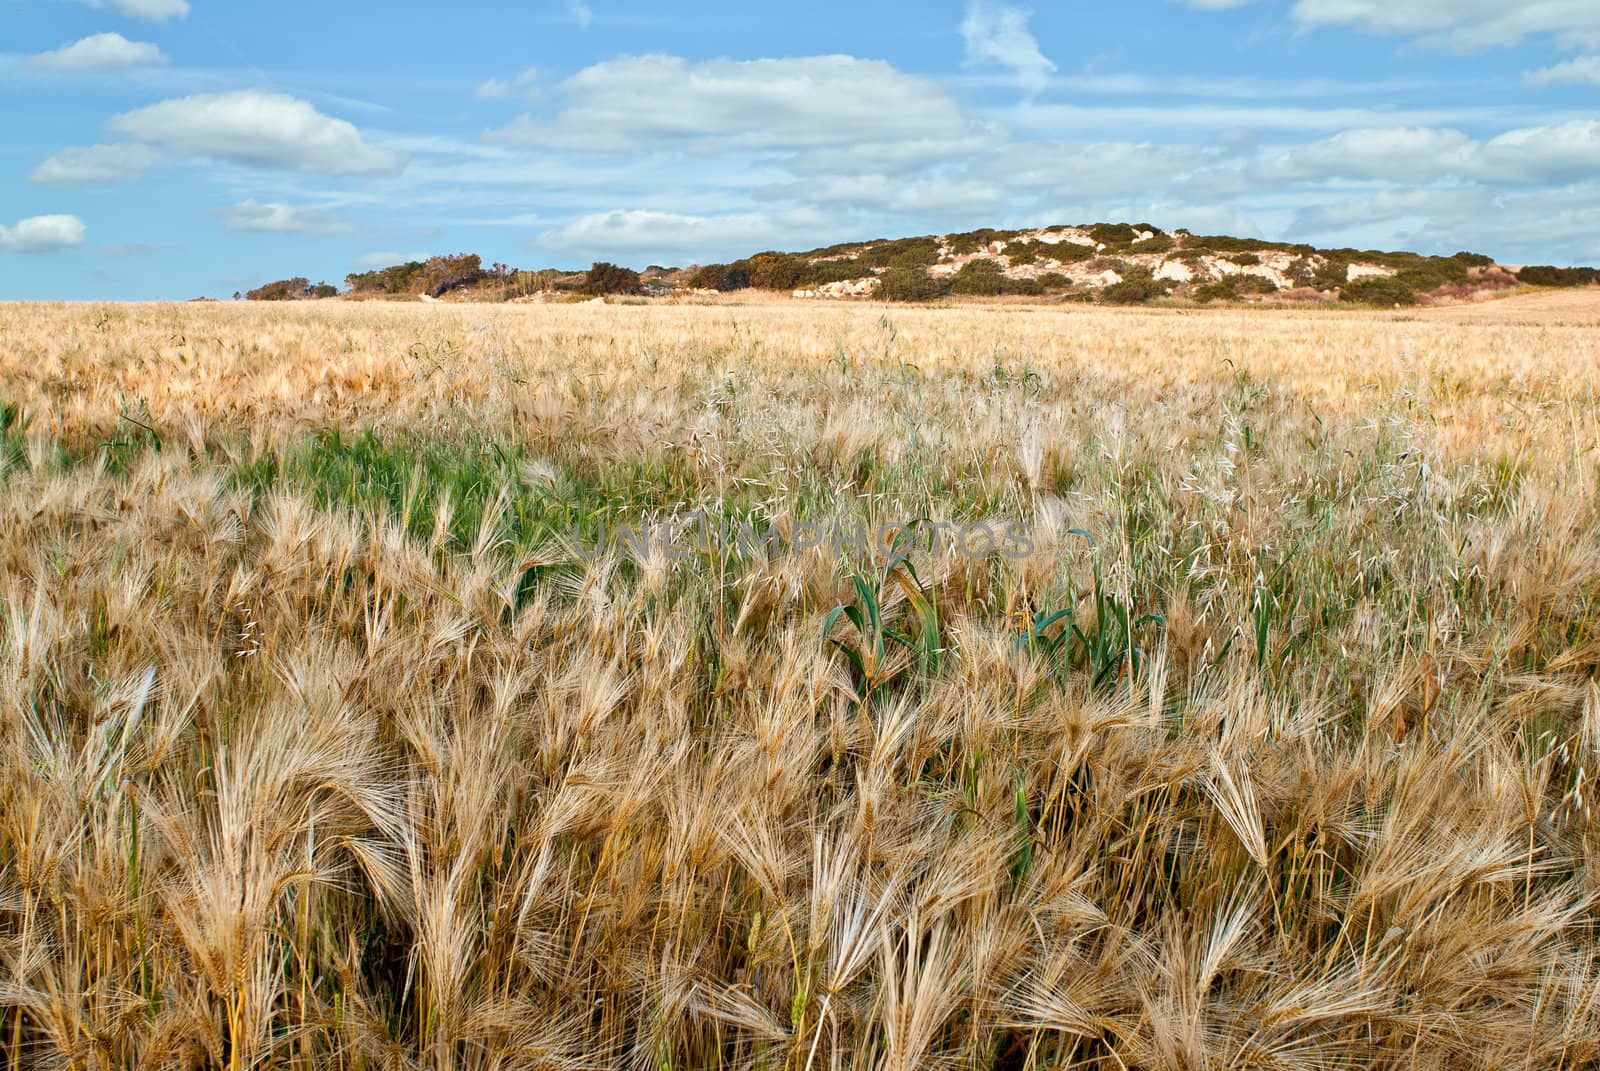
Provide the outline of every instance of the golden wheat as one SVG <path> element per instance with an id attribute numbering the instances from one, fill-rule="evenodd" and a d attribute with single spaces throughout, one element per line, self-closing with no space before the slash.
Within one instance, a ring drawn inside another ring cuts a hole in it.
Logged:
<path id="1" fill-rule="evenodd" d="M 1588 1067 L 1600 1060 L 1600 824 L 1592 807 L 1600 753 L 1600 343 L 1587 327 L 1468 323 L 1366 314 L 768 306 L 404 307 L 327 303 L 288 307 L 0 307 L 0 1051 L 4 1068 L 1089 1068 Z M 1032 554 L 966 553 L 927 526 L 985 520 L 1023 525 Z M 897 526 L 904 563 L 876 548 L 799 540 L 805 526 Z M 693 519 L 769 527 L 794 543 L 692 545 Z"/>

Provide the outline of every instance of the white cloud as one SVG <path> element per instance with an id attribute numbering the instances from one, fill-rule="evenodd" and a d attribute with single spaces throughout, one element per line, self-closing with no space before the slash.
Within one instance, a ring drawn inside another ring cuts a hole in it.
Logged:
<path id="1" fill-rule="evenodd" d="M 190 6 L 187 0 L 78 0 L 98 9 L 110 11 L 127 17 L 151 21 L 162 21 L 172 18 L 185 18 L 190 12 Z"/>
<path id="2" fill-rule="evenodd" d="M 64 149 L 44 161 L 31 172 L 29 178 L 35 184 L 56 187 L 72 187 L 109 184 L 138 179 L 150 168 L 159 162 L 159 155 L 147 146 L 132 144 L 108 144 Z"/>
<path id="3" fill-rule="evenodd" d="M 113 117 L 107 125 L 113 132 L 176 154 L 267 168 L 334 175 L 367 175 L 395 173 L 404 166 L 405 159 L 367 144 L 353 124 L 323 115 L 308 103 L 284 94 L 255 91 L 237 91 L 217 94 L 201 94 L 163 102 Z"/>
<path id="4" fill-rule="evenodd" d="M 1025 89 L 1035 92 L 1044 89 L 1056 67 L 1042 52 L 1028 25 L 1032 12 L 1026 8 L 1000 5 L 989 0 L 973 0 L 968 5 L 961 29 L 965 42 L 967 64 L 973 65 L 997 65 L 1011 70 Z"/>
<path id="5" fill-rule="evenodd" d="M 82 220 L 73 215 L 42 215 L 21 220 L 12 227 L 0 226 L 0 249 L 18 253 L 41 253 L 77 247 L 85 244 L 86 228 Z"/>
<path id="6" fill-rule="evenodd" d="M 1535 185 L 1576 181 L 1600 173 L 1600 122 L 1586 120 L 1509 131 L 1491 139 L 1481 149 L 1481 177 L 1490 183 Z"/>
<path id="7" fill-rule="evenodd" d="M 1532 35 L 1553 34 L 1568 44 L 1600 40 L 1600 4 L 1592 0 L 1298 0 L 1293 10 L 1294 20 L 1306 27 L 1339 26 L 1379 35 L 1419 37 L 1426 43 L 1461 49 L 1513 46 Z"/>
<path id="8" fill-rule="evenodd" d="M 26 62 L 32 68 L 69 72 L 100 72 L 118 70 L 136 66 L 164 64 L 167 58 L 155 44 L 129 41 L 118 33 L 100 33 L 79 40 L 56 50 L 34 55 Z"/>
<path id="9" fill-rule="evenodd" d="M 1321 203 L 1297 214 L 1290 228 L 1306 237 L 1353 245 L 1357 234 L 1393 247 L 1444 253 L 1466 248 L 1491 253 L 1506 262 L 1600 263 L 1600 185 L 1586 184 L 1520 193 L 1504 193 L 1482 188 L 1424 191 L 1391 190 L 1357 198 Z"/>
<path id="10" fill-rule="evenodd" d="M 274 202 L 263 203 L 252 198 L 231 206 L 221 213 L 223 224 L 228 230 L 259 233 L 346 233 L 355 229 L 349 220 L 317 210 Z"/>
<path id="11" fill-rule="evenodd" d="M 1483 142 L 1453 129 L 1401 128 L 1353 130 L 1294 149 L 1262 165 L 1257 176 L 1265 180 L 1322 182 L 1347 179 L 1387 183 L 1421 183 L 1455 180 L 1498 186 L 1538 185 L 1572 182 L 1600 172 L 1600 122 L 1586 120 L 1510 130 Z"/>
<path id="12" fill-rule="evenodd" d="M 426 262 L 433 255 L 425 252 L 413 252 L 409 253 L 380 251 L 361 255 L 353 263 L 355 268 L 362 271 L 380 269 L 411 262 Z"/>
<path id="13" fill-rule="evenodd" d="M 1174 184 L 1193 185 L 1195 172 L 1217 164 L 1222 157 L 1217 151 L 1194 146 L 1120 142 L 1073 144 L 1030 142 L 1015 144 L 976 165 L 995 175 L 1010 189 L 1075 197 L 1102 197 Z"/>
<path id="14" fill-rule="evenodd" d="M 981 128 L 966 118 L 951 94 L 933 82 L 900 72 L 887 63 L 841 55 L 745 61 L 723 59 L 694 63 L 679 57 L 653 55 L 612 59 L 582 70 L 559 86 L 568 106 L 553 118 L 522 117 L 490 135 L 491 139 L 518 146 L 587 152 L 637 154 L 659 149 L 713 152 L 733 150 L 802 151 L 872 144 L 886 152 L 903 143 L 968 139 Z"/>
<path id="15" fill-rule="evenodd" d="M 531 67 L 509 80 L 491 78 L 479 85 L 474 93 L 475 97 L 486 100 L 502 100 L 525 94 L 531 97 L 538 75 L 537 69 Z"/>
<path id="16" fill-rule="evenodd" d="M 566 0 L 566 9 L 567 17 L 578 26 L 586 28 L 592 23 L 594 15 L 590 6 L 583 0 Z"/>
<path id="17" fill-rule="evenodd" d="M 1543 88 L 1555 85 L 1600 85 L 1600 55 L 1581 57 L 1543 69 L 1526 72 L 1523 77 L 1527 84 L 1534 87 Z"/>
<path id="18" fill-rule="evenodd" d="M 1261 177 L 1269 181 L 1324 181 L 1338 179 L 1399 182 L 1427 182 L 1449 176 L 1468 177 L 1478 169 L 1478 146 L 1469 136 L 1457 130 L 1407 127 L 1350 130 L 1294 149 L 1261 167 Z"/>
<path id="19" fill-rule="evenodd" d="M 643 210 L 619 210 L 585 215 L 538 236 L 541 247 L 583 259 L 612 258 L 636 262 L 681 262 L 687 258 L 715 256 L 720 251 L 750 251 L 790 243 L 810 233 L 823 222 L 821 217 L 756 213 L 702 216 Z"/>

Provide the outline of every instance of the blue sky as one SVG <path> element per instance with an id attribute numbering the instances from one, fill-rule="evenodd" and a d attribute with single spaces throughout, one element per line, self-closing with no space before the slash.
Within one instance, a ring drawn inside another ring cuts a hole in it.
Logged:
<path id="1" fill-rule="evenodd" d="M 216 0 L 0 0 L 0 298 L 137 299 L 221 296 L 290 274 L 338 282 L 349 272 L 435 252 L 472 251 L 520 267 L 704 262 L 770 248 L 808 248 L 842 240 L 969 229 L 1113 220 L 1340 245 L 1490 253 L 1508 262 L 1600 263 L 1600 2 L 1590 0 L 1150 0 L 1022 6 L 990 0 L 775 5 L 559 0 L 514 3 L 246 4 Z"/>

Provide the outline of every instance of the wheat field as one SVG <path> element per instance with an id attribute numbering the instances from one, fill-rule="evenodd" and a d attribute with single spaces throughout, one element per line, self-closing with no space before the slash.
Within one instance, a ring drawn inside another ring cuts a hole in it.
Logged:
<path id="1" fill-rule="evenodd" d="M 1600 395 L 1600 336 L 1584 325 L 1455 322 L 1364 313 L 770 305 L 387 306 L 326 302 L 285 307 L 0 305 L 0 1068 L 686 1069 L 1583 1068 L 1600 1062 Z M 948 537 L 975 523 L 1023 534 L 1014 554 Z"/>

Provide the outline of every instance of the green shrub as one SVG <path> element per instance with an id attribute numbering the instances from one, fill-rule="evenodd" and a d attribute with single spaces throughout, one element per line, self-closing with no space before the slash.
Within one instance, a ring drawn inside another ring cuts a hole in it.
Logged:
<path id="1" fill-rule="evenodd" d="M 1600 269 L 1586 267 L 1564 268 L 1554 266 L 1543 265 L 1525 267 L 1515 274 L 1519 281 L 1531 285 L 1554 287 L 1575 287 L 1593 285 L 1600 282 Z"/>
<path id="2" fill-rule="evenodd" d="M 1098 243 L 1110 246 L 1128 244 L 1134 242 L 1138 235 L 1134 227 L 1128 224 L 1114 224 L 1102 223 L 1090 227 L 1088 231 L 1089 237 Z"/>
<path id="3" fill-rule="evenodd" d="M 1137 275 L 1102 289 L 1099 295 L 1102 303 L 1123 305 L 1134 304 L 1142 304 L 1167 295 L 1172 287 L 1170 282 Z"/>
<path id="4" fill-rule="evenodd" d="M 1469 267 L 1483 268 L 1492 267 L 1496 261 L 1490 256 L 1464 251 L 1454 253 L 1450 259 L 1462 262 Z"/>
<path id="5" fill-rule="evenodd" d="M 338 295 L 338 289 L 334 286 L 323 281 L 311 289 L 310 296 L 316 299 L 332 298 Z"/>
<path id="6" fill-rule="evenodd" d="M 1348 282 L 1349 261 L 1338 257 L 1329 257 L 1311 273 L 1311 282 L 1320 289 L 1325 290 L 1339 289 Z"/>
<path id="7" fill-rule="evenodd" d="M 595 296 L 614 294 L 639 294 L 642 290 L 642 281 L 637 271 L 606 262 L 596 262 L 587 273 L 582 289 L 583 293 Z"/>
<path id="8" fill-rule="evenodd" d="M 969 262 L 958 271 L 951 283 L 951 289 L 954 294 L 983 296 L 998 296 L 1004 291 L 1006 279 L 998 262 L 987 258 L 979 258 Z"/>
<path id="9" fill-rule="evenodd" d="M 791 291 L 801 284 L 812 267 L 803 257 L 771 251 L 767 251 L 747 258 L 748 283 L 751 288 L 781 291 Z"/>
<path id="10" fill-rule="evenodd" d="M 1071 263 L 1080 262 L 1094 258 L 1097 254 L 1095 247 L 1065 241 L 1058 243 L 1046 245 L 1041 254 L 1046 258 L 1062 263 Z"/>
<path id="11" fill-rule="evenodd" d="M 1004 251 L 1010 263 L 1015 266 L 1035 263 L 1039 258 L 1038 244 L 1031 242 L 1013 242 L 1007 244 Z"/>
<path id="12" fill-rule="evenodd" d="M 245 296 L 248 301 L 273 301 L 302 300 L 311 296 L 311 285 L 308 279 L 300 276 L 289 279 L 274 281 L 247 292 Z"/>
<path id="13" fill-rule="evenodd" d="M 1006 241 L 1017 236 L 1018 232 L 989 229 L 982 229 L 974 231 L 949 235 L 948 240 L 952 254 L 965 255 L 986 249 L 995 242 Z"/>
<path id="14" fill-rule="evenodd" d="M 1066 275 L 1055 272 L 1047 272 L 1037 277 L 1035 281 L 1039 284 L 1042 291 L 1052 291 L 1070 289 L 1075 283 Z"/>
<path id="15" fill-rule="evenodd" d="M 1261 263 L 1261 259 L 1258 254 L 1249 252 L 1229 254 L 1225 259 L 1239 266 L 1256 266 Z"/>
<path id="16" fill-rule="evenodd" d="M 942 244 L 936 237 L 922 236 L 877 243 L 859 257 L 860 262 L 866 267 L 929 267 L 939 262 Z"/>
<path id="17" fill-rule="evenodd" d="M 944 296 L 944 287 L 924 269 L 911 267 L 888 268 L 880 277 L 880 285 L 877 295 L 882 300 L 896 302 L 924 302 L 936 300 Z"/>
<path id="18" fill-rule="evenodd" d="M 1416 292 L 1398 277 L 1373 277 L 1356 280 L 1343 286 L 1340 296 L 1340 301 L 1381 307 L 1410 306 L 1417 304 Z"/>
<path id="19" fill-rule="evenodd" d="M 1132 251 L 1154 254 L 1170 252 L 1176 248 L 1176 243 L 1170 236 L 1158 232 L 1150 239 L 1132 243 L 1130 247 Z"/>
<path id="20" fill-rule="evenodd" d="M 750 286 L 750 277 L 747 262 L 736 262 L 731 264 L 714 264 L 701 267 L 691 276 L 690 287 L 697 289 L 706 289 L 724 292 L 746 289 Z"/>
<path id="21" fill-rule="evenodd" d="M 830 283 L 852 280 L 871 274 L 867 266 L 854 259 L 826 260 L 809 265 L 800 286 L 813 289 Z"/>

